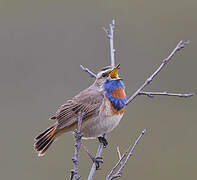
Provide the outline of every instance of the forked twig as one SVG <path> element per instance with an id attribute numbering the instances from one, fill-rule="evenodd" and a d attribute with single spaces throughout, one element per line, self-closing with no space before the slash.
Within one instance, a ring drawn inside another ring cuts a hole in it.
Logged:
<path id="1" fill-rule="evenodd" d="M 148 78 L 146 80 L 142 86 L 127 100 L 126 105 L 128 105 L 136 96 L 140 94 L 145 87 L 151 83 L 153 79 L 167 64 L 172 58 L 175 54 L 177 52 L 183 48 L 188 44 L 189 44 L 189 41 L 183 41 L 181 40 L 177 45 L 175 48 L 170 54 L 167 58 L 163 59 L 162 63 L 161 64 L 152 75 Z M 186 96 L 189 97 L 191 96 Z M 175 97 L 175 94 L 174 95 Z"/>
<path id="2" fill-rule="evenodd" d="M 106 180 L 111 180 L 116 178 L 121 177 L 123 168 L 127 165 L 126 164 L 131 156 L 132 156 L 137 145 L 140 140 L 146 132 L 146 129 L 144 129 L 138 137 L 132 147 L 131 145 L 130 145 L 127 151 L 123 154 L 119 160 L 109 173 L 106 178 Z M 115 170 L 120 164 L 120 167 L 116 173 L 114 174 L 113 174 Z M 123 162 L 123 160 L 126 157 L 126 158 Z M 128 153 L 128 155 L 126 154 Z M 127 157 L 125 156 L 127 155 Z"/>
<path id="3" fill-rule="evenodd" d="M 96 78 L 96 74 L 94 73 L 86 67 L 82 65 L 79 66 L 83 69 L 82 70 L 90 74 L 90 76 Z"/>

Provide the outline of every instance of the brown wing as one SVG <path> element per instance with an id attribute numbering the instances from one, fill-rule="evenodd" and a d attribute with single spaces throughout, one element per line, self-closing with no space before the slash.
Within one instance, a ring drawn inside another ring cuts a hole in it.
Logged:
<path id="1" fill-rule="evenodd" d="M 99 112 L 99 108 L 101 105 L 103 101 L 104 96 L 103 93 L 98 91 L 91 88 L 87 88 L 74 97 L 72 100 L 68 100 L 65 104 L 60 107 L 55 116 L 54 116 L 50 119 L 56 119 L 58 124 L 58 128 L 62 129 L 63 128 L 71 125 L 77 122 L 77 118 L 78 114 L 80 111 L 84 113 L 83 118 L 83 120 L 85 120 L 92 116 L 97 115 Z"/>

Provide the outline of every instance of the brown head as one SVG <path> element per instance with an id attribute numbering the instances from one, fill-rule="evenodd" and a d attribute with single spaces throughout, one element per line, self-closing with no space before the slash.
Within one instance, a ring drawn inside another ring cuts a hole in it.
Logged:
<path id="1" fill-rule="evenodd" d="M 96 77 L 96 79 L 94 83 L 94 85 L 98 86 L 96 87 L 101 87 L 103 84 L 105 80 L 109 75 L 112 71 L 113 70 L 112 66 L 105 66 L 107 67 L 103 67 L 98 73 Z"/>
<path id="2" fill-rule="evenodd" d="M 100 86 L 101 88 L 103 84 L 106 79 L 106 78 L 110 77 L 112 79 L 117 79 L 115 78 L 121 79 L 118 77 L 118 73 L 120 66 L 120 64 L 117 65 L 117 66 L 113 68 L 112 66 L 107 66 L 101 69 L 96 76 L 96 81 L 95 79 L 94 85 L 95 85 L 100 88 Z"/>

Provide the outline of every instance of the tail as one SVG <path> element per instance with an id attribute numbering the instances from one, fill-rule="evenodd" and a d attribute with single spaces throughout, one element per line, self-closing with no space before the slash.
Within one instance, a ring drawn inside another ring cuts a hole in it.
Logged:
<path id="1" fill-rule="evenodd" d="M 34 149 L 38 152 L 38 156 L 42 156 L 44 155 L 46 151 L 50 146 L 56 138 L 56 125 L 53 125 L 43 132 L 36 137 L 35 138 Z"/>

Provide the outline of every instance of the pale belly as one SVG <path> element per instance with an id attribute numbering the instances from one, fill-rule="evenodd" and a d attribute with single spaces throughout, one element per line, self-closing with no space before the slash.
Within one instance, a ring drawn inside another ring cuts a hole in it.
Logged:
<path id="1" fill-rule="evenodd" d="M 97 118 L 93 119 L 87 121 L 82 124 L 82 132 L 84 136 L 84 138 L 95 138 L 101 136 L 105 133 L 108 133 L 112 131 L 119 123 L 123 115 L 122 113 L 121 115 L 109 116 L 101 118 Z"/>

